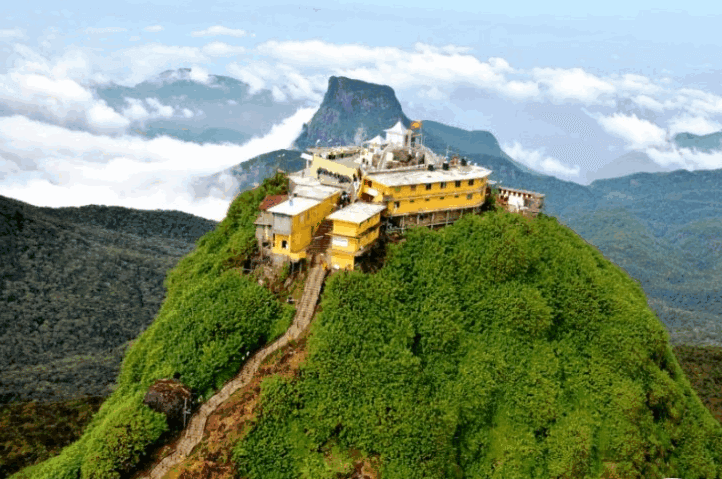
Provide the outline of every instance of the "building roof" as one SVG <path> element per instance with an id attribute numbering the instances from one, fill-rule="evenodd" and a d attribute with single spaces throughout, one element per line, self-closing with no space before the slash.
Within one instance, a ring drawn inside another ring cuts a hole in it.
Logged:
<path id="1" fill-rule="evenodd" d="M 470 165 L 470 166 L 461 167 L 452 166 L 448 171 L 437 167 L 433 172 L 427 169 L 409 170 L 395 172 L 392 170 L 369 173 L 366 177 L 373 181 L 386 186 L 398 186 L 431 183 L 445 182 L 483 178 L 489 176 L 491 171 L 482 167 Z"/>
<path id="2" fill-rule="evenodd" d="M 385 132 L 395 134 L 401 134 L 401 135 L 405 134 L 407 130 L 404 126 L 401 120 L 399 120 L 394 126 L 388 129 L 384 130 Z"/>
<path id="3" fill-rule="evenodd" d="M 379 145 L 385 143 L 385 140 L 379 135 L 377 135 L 377 136 L 371 139 L 364 142 L 365 143 L 373 144 L 377 144 Z"/>
<path id="4" fill-rule="evenodd" d="M 324 200 L 335 194 L 340 193 L 341 189 L 332 187 L 320 185 L 316 186 L 298 185 L 293 190 L 292 194 L 297 197 L 308 198 L 318 200 Z"/>
<path id="5" fill-rule="evenodd" d="M 317 200 L 306 198 L 298 197 L 296 198 L 289 199 L 269 209 L 268 211 L 274 214 L 278 214 L 291 216 L 295 216 L 322 203 Z"/>
<path id="6" fill-rule="evenodd" d="M 274 206 L 281 203 L 287 199 L 289 195 L 267 195 L 263 200 L 259 206 L 259 211 L 265 211 Z"/>
<path id="7" fill-rule="evenodd" d="M 505 186 L 497 186 L 498 190 L 500 194 L 506 193 L 526 194 L 537 197 L 544 197 L 545 195 L 539 193 L 521 189 L 510 188 Z"/>
<path id="8" fill-rule="evenodd" d="M 379 213 L 385 209 L 385 205 L 364 203 L 365 202 L 357 202 L 333 213 L 326 218 L 328 219 L 342 221 L 359 224 Z"/>

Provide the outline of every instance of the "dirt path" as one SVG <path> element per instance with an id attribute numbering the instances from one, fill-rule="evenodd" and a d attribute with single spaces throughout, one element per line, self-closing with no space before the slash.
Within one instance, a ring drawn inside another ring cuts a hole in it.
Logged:
<path id="1" fill-rule="evenodd" d="M 257 352 L 244 364 L 239 373 L 218 392 L 202 405 L 198 411 L 193 415 L 175 449 L 158 463 L 154 465 L 150 472 L 141 478 L 146 479 L 161 479 L 175 466 L 181 462 L 201 441 L 208 417 L 236 391 L 249 383 L 266 357 L 299 337 L 310 324 L 326 274 L 325 269 L 321 266 L 314 266 L 311 270 L 305 286 L 303 295 L 293 322 L 284 335 L 271 344 Z"/>

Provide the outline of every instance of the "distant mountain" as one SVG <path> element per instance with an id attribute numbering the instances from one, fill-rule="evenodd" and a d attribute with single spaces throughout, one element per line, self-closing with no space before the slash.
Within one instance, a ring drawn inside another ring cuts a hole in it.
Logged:
<path id="1" fill-rule="evenodd" d="M 587 172 L 586 177 L 588 181 L 625 176 L 639 172 L 647 172 L 652 173 L 670 171 L 656 164 L 646 153 L 635 151 L 631 151 L 621 156 L 593 171 Z"/>
<path id="2" fill-rule="evenodd" d="M 347 78 L 331 76 L 329 80 L 328 88 L 321 105 L 295 142 L 296 148 L 303 149 L 316 145 L 322 146 L 355 144 L 383 133 L 384 129 L 391 128 L 399 119 L 406 127 L 410 126 L 410 121 L 403 112 L 392 88 L 388 86 L 375 84 Z"/>
<path id="3" fill-rule="evenodd" d="M 90 206 L 78 208 L 41 208 L 0 196 L 0 326 L 0 402 L 31 400 L 56 401 L 91 395 L 107 395 L 115 380 L 126 343 L 132 340 L 152 322 L 164 297 L 163 283 L 167 270 L 192 249 L 196 240 L 215 226 L 215 222 L 177 211 L 142 211 L 116 207 Z"/>
<path id="4" fill-rule="evenodd" d="M 225 143 L 242 144 L 254 136 L 261 136 L 269 132 L 272 127 L 290 116 L 299 108 L 307 105 L 302 101 L 289 100 L 282 102 L 275 101 L 270 91 L 263 89 L 252 93 L 249 85 L 229 77 L 212 75 L 203 83 L 193 80 L 190 69 L 169 70 L 132 88 L 113 84 L 97 87 L 97 94 L 119 113 L 128 108 L 134 100 L 152 116 L 138 120 L 131 128 L 131 132 L 151 138 L 164 135 L 195 143 Z M 159 104 L 166 108 L 161 114 Z"/>
<path id="5" fill-rule="evenodd" d="M 263 180 L 272 176 L 279 170 L 286 172 L 298 171 L 305 167 L 305 161 L 301 157 L 300 151 L 282 149 L 266 153 L 214 174 L 197 178 L 192 184 L 193 194 L 197 199 L 214 195 L 223 198 L 232 199 L 239 193 L 258 186 Z"/>
<path id="6" fill-rule="evenodd" d="M 687 148 L 694 149 L 706 152 L 717 151 L 722 150 L 722 132 L 716 132 L 705 135 L 697 135 L 689 133 L 679 133 L 674 138 L 675 143 L 681 148 Z"/>
<path id="7" fill-rule="evenodd" d="M 717 220 L 722 225 L 722 208 L 720 191 L 721 171 L 663 172 L 645 155 L 633 152 L 618 158 L 616 170 L 645 168 L 655 172 L 595 181 L 587 186 L 535 172 L 515 161 L 501 149 L 494 135 L 486 131 L 468 131 L 425 119 L 422 123 L 423 143 L 442 156 L 448 149 L 492 170 L 491 178 L 503 185 L 545 193 L 545 211 L 573 229 L 641 283 L 654 309 L 670 330 L 675 342 L 722 345 L 722 285 L 714 273 L 722 263 Z M 391 87 L 331 76 L 328 90 L 317 113 L 296 142 L 297 146 L 331 143 L 349 144 L 359 129 L 374 137 L 400 119 L 407 121 Z M 303 161 L 287 152 L 285 167 L 280 164 L 280 149 L 207 178 L 198 191 L 207 194 L 212 184 L 221 191 L 224 185 L 232 185 L 225 192 L 226 198 L 250 188 L 280 168 L 290 172 L 302 168 Z"/>

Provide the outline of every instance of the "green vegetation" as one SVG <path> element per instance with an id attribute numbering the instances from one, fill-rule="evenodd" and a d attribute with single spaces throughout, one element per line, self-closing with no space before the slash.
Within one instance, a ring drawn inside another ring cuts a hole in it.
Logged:
<path id="1" fill-rule="evenodd" d="M 40 208 L 0 196 L 0 329 L 0 403 L 37 401 L 58 402 L 89 396 L 108 396 L 117 376 L 127 344 L 148 326 L 160 308 L 164 296 L 163 282 L 167 272 L 184 255 L 193 249 L 195 241 L 215 226 L 214 222 L 181 212 L 140 211 L 117 207 L 88 206 L 77 208 Z"/>
<path id="2" fill-rule="evenodd" d="M 201 396 L 207 398 L 236 373 L 245 354 L 256 349 L 271 338 L 271 332 L 288 323 L 293 314 L 293 308 L 281 304 L 264 288 L 238 270 L 255 248 L 254 221 L 259 203 L 266 194 L 278 194 L 285 188 L 285 177 L 277 175 L 255 190 L 244 193 L 234 200 L 225 219 L 217 228 L 200 239 L 195 250 L 178 263 L 166 279 L 167 296 L 157 318 L 131 345 L 123 362 L 116 389 L 93 418 L 81 438 L 56 457 L 18 473 L 16 478 L 79 479 L 110 479 L 128 476 L 168 428 L 164 416 L 141 404 L 147 388 L 157 379 L 176 376 Z"/>
<path id="3" fill-rule="evenodd" d="M 722 422 L 722 347 L 698 347 L 686 345 L 679 345 L 674 348 L 674 352 L 692 386 L 702 401 L 718 421 Z"/>
<path id="4" fill-rule="evenodd" d="M 103 398 L 92 397 L 56 403 L 43 403 L 36 401 L 24 403 L 16 403 L 0 406 L 0 477 L 6 477 L 26 466 L 47 459 L 78 438 L 86 425 L 101 405 Z"/>
<path id="5" fill-rule="evenodd" d="M 320 315 L 312 325 L 307 361 L 299 378 L 272 378 L 263 382 L 261 411 L 248 435 L 234 449 L 239 475 L 253 479 L 332 478 L 343 469 L 344 459 L 358 451 L 365 457 L 381 459 L 381 476 L 387 479 L 416 477 L 561 478 L 613 477 L 636 478 L 682 477 L 686 479 L 722 477 L 722 428 L 694 394 L 669 346 L 666 330 L 651 310 L 639 285 L 568 229 L 543 214 L 535 221 L 502 212 L 467 217 L 438 233 L 424 229 L 408 231 L 405 242 L 391 246 L 385 267 L 378 274 L 338 273 L 327 282 Z"/>

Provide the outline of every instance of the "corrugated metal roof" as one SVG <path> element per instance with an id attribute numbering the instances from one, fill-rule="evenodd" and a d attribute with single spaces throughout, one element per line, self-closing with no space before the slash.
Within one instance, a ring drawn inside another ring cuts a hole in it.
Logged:
<path id="1" fill-rule="evenodd" d="M 259 206 L 259 211 L 265 211 L 274 206 L 281 203 L 287 199 L 289 195 L 270 195 L 265 197 Z"/>
<path id="2" fill-rule="evenodd" d="M 309 198 L 319 200 L 324 200 L 335 194 L 339 193 L 341 189 L 328 186 L 319 185 L 315 186 L 301 185 L 296 186 L 292 193 L 298 197 Z"/>
<path id="3" fill-rule="evenodd" d="M 296 198 L 290 199 L 271 208 L 268 211 L 274 214 L 280 214 L 292 216 L 295 216 L 321 203 L 320 201 L 312 199 L 298 197 Z"/>
<path id="4" fill-rule="evenodd" d="M 385 209 L 385 205 L 372 204 L 361 202 L 356 202 L 346 207 L 331 214 L 326 218 L 332 220 L 345 221 L 358 224 L 372 217 Z"/>
<path id="5" fill-rule="evenodd" d="M 398 186 L 419 184 L 445 182 L 485 178 L 491 174 L 491 171 L 482 167 L 472 166 L 462 167 L 450 167 L 449 171 L 437 167 L 433 172 L 426 169 L 396 172 L 378 172 L 370 173 L 366 176 L 375 182 L 387 186 Z"/>

